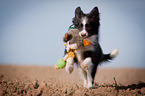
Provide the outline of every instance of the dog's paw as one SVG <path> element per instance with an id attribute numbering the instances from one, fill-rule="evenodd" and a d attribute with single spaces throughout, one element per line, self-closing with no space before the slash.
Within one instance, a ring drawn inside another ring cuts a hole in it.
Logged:
<path id="1" fill-rule="evenodd" d="M 83 88 L 84 87 L 90 89 L 94 88 L 93 87 L 92 83 L 84 82 Z"/>
<path id="2" fill-rule="evenodd" d="M 87 88 L 89 89 L 93 88 L 93 84 L 92 83 L 88 83 Z"/>

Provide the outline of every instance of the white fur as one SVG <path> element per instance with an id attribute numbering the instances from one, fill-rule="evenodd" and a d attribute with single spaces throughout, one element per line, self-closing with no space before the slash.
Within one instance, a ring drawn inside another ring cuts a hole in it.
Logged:
<path id="1" fill-rule="evenodd" d="M 112 56 L 112 58 L 116 57 L 119 51 L 120 50 L 116 49 L 112 51 L 110 55 L 111 58 Z"/>
<path id="2" fill-rule="evenodd" d="M 81 64 L 82 68 L 86 71 L 87 75 L 87 84 L 86 84 L 87 86 L 85 87 L 90 88 L 93 86 L 92 83 L 93 77 L 92 79 L 91 72 L 91 68 L 93 64 L 92 61 L 91 57 L 89 57 L 85 59 Z M 83 82 L 86 83 L 85 81 Z"/>
<path id="3" fill-rule="evenodd" d="M 81 67 L 85 70 L 89 69 L 88 68 L 89 65 L 90 67 L 91 63 L 92 65 L 91 58 L 87 58 L 81 63 Z"/>
<path id="4" fill-rule="evenodd" d="M 84 81 L 84 82 L 83 86 L 86 87 L 88 86 L 87 75 L 86 71 L 82 69 L 80 65 L 78 64 L 77 63 L 77 68 L 80 74 L 80 75 Z"/>
<path id="5" fill-rule="evenodd" d="M 85 26 L 87 22 L 87 18 L 85 17 L 83 18 L 82 19 L 83 29 L 79 34 L 81 37 L 82 35 L 80 34 L 86 34 L 87 37 L 88 35 L 88 34 L 85 29 L 86 29 Z"/>

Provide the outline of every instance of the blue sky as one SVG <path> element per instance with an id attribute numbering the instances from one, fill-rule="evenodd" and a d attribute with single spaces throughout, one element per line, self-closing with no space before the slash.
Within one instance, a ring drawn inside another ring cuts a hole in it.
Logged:
<path id="1" fill-rule="evenodd" d="M 119 53 L 118 57 L 114 59 L 111 63 L 106 63 L 100 67 L 141 67 L 139 68 L 145 67 L 144 51 L 145 47 L 144 40 L 145 42 L 145 31 L 144 33 L 145 27 L 145 0 L 54 0 L 22 0 L 0 0 L 0 64 L 7 64 L 30 65 L 40 65 L 53 66 L 57 60 L 63 57 L 64 48 L 62 40 L 63 35 L 67 32 L 68 27 L 72 24 L 72 19 L 74 16 L 74 12 L 76 7 L 80 6 L 84 13 L 89 13 L 97 5 L 101 13 L 100 16 L 101 20 L 100 21 L 101 24 L 100 29 L 100 43 L 104 53 L 110 53 L 113 49 L 117 48 L 119 49 Z"/>

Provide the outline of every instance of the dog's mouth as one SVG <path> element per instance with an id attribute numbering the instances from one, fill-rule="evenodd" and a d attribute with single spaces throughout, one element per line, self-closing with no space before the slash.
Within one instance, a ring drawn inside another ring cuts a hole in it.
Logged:
<path id="1" fill-rule="evenodd" d="M 88 33 L 86 32 L 80 32 L 79 35 L 83 38 L 87 38 L 88 37 Z"/>

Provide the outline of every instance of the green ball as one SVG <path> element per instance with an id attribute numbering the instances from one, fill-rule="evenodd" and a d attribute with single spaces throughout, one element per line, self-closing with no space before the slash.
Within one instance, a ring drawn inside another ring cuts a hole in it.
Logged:
<path id="1" fill-rule="evenodd" d="M 66 66 L 66 62 L 62 59 L 59 59 L 56 64 L 56 65 L 58 69 L 63 68 Z"/>

